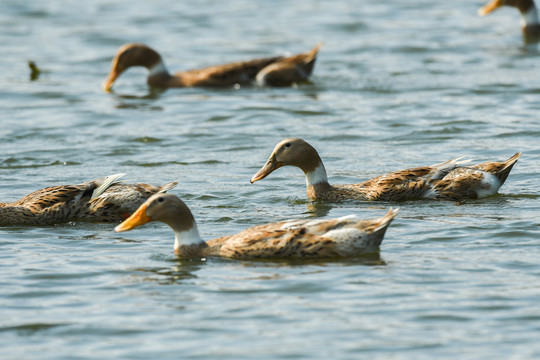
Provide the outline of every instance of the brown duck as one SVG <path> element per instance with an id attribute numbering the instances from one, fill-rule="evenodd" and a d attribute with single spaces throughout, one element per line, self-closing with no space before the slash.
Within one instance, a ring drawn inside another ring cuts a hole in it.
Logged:
<path id="1" fill-rule="evenodd" d="M 128 184 L 116 181 L 125 174 L 117 174 L 75 185 L 65 185 L 49 187 L 33 192 L 12 203 L 0 203 L 0 226 L 25 225 L 51 225 L 64 222 L 77 220 L 95 222 L 118 222 L 130 216 L 147 198 L 156 193 L 162 193 L 176 186 L 177 182 L 171 182 L 162 186 L 156 186 L 144 183 Z"/>
<path id="2" fill-rule="evenodd" d="M 508 160 L 501 162 L 492 161 L 470 166 L 463 166 L 467 161 L 460 161 L 460 158 L 433 165 L 392 172 L 358 184 L 344 185 L 329 185 L 325 168 L 320 157 L 315 148 L 302 139 L 296 138 L 283 139 L 277 144 L 265 165 L 251 178 L 251 183 L 263 179 L 275 170 L 282 166 L 292 165 L 301 168 L 305 175 L 307 186 L 307 195 L 310 200 L 320 200 L 334 202 L 351 199 L 356 200 L 367 200 L 398 201 L 420 199 L 459 200 L 481 198 L 495 194 L 505 181 L 508 175 L 521 153 L 517 153 Z"/>
<path id="3" fill-rule="evenodd" d="M 194 217 L 185 203 L 173 194 L 156 194 L 151 197 L 130 217 L 115 228 L 116 232 L 126 231 L 151 221 L 161 221 L 170 226 L 175 234 L 174 252 L 181 257 L 205 257 L 216 256 L 239 259 L 305 258 L 353 257 L 368 253 L 377 253 L 387 228 L 399 210 L 390 209 L 383 217 L 373 220 L 359 220 L 351 216 L 333 219 L 313 219 L 284 221 L 250 227 L 237 234 L 218 238 L 205 242 L 200 235 Z"/>
<path id="4" fill-rule="evenodd" d="M 221 87 L 256 83 L 260 85 L 279 86 L 288 86 L 294 83 L 306 81 L 312 72 L 318 51 L 321 45 L 319 44 L 309 52 L 288 57 L 278 56 L 213 66 L 205 68 L 179 72 L 173 75 L 169 73 L 160 54 L 145 44 L 130 43 L 121 47 L 112 61 L 112 68 L 103 86 L 104 90 L 110 91 L 116 79 L 127 69 L 134 66 L 144 66 L 150 71 L 146 82 L 151 86 L 164 88 L 175 87 Z"/>
<path id="5" fill-rule="evenodd" d="M 516 8 L 520 11 L 522 30 L 526 41 L 536 42 L 540 40 L 540 23 L 537 9 L 533 0 L 491 0 L 490 2 L 477 11 L 480 16 L 488 14 L 497 9 L 503 6 L 510 6 Z"/>

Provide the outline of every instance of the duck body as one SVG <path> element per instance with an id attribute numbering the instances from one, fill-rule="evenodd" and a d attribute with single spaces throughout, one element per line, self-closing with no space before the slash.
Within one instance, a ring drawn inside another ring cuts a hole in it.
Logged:
<path id="1" fill-rule="evenodd" d="M 116 181 L 125 174 L 116 174 L 76 185 L 65 185 L 49 187 L 35 191 L 14 202 L 8 203 L 0 203 L 0 226 L 27 225 L 52 225 L 69 221 L 112 222 L 120 221 L 128 217 L 149 197 L 153 194 L 166 191 L 177 185 L 175 181 L 162 186 L 139 183 L 135 184 L 125 184 Z"/>
<path id="2" fill-rule="evenodd" d="M 160 221 L 169 225 L 175 233 L 175 253 L 181 257 L 206 257 L 215 256 L 236 259 L 320 258 L 343 257 L 353 257 L 365 254 L 378 252 L 386 230 L 399 210 L 390 209 L 382 218 L 371 220 L 359 220 L 351 216 L 334 219 L 316 219 L 283 221 L 250 227 L 237 234 L 218 238 L 206 242 L 201 239 L 192 213 L 182 200 L 172 194 L 156 194 L 150 198 L 129 218 L 115 228 L 117 232 L 126 231 L 150 221 Z"/>
<path id="3" fill-rule="evenodd" d="M 292 84 L 306 81 L 312 72 L 318 51 L 321 45 L 319 44 L 309 52 L 288 57 L 279 56 L 243 61 L 184 71 L 173 74 L 169 73 L 160 54 L 147 45 L 132 43 L 121 47 L 113 60 L 111 71 L 103 86 L 106 91 L 110 90 L 118 77 L 126 70 L 131 67 L 138 66 L 146 67 L 149 71 L 147 82 L 150 86 L 165 88 L 174 87 L 226 87 L 238 84 L 243 85 L 256 83 L 260 85 L 279 86 L 288 86 Z"/>
<path id="4" fill-rule="evenodd" d="M 308 199 L 335 202 L 347 200 L 382 201 L 399 201 L 423 199 L 450 200 L 459 201 L 467 199 L 477 199 L 495 194 L 505 181 L 511 169 L 522 153 L 517 153 L 508 160 L 501 162 L 488 162 L 471 166 L 464 166 L 469 161 L 464 161 L 458 158 L 435 165 L 408 169 L 389 173 L 361 183 L 344 185 L 330 185 L 327 178 L 326 171 L 318 153 L 313 147 L 302 139 L 293 138 L 283 140 L 277 144 L 265 165 L 252 177 L 251 182 L 261 180 L 280 167 L 288 165 L 297 166 L 305 173 Z"/>
<path id="5" fill-rule="evenodd" d="M 486 15 L 503 6 L 509 6 L 518 9 L 521 15 L 521 25 L 524 38 L 526 43 L 540 41 L 540 20 L 538 14 L 538 10 L 533 0 L 491 0 L 490 2 L 478 10 L 478 14 L 482 16 Z"/>

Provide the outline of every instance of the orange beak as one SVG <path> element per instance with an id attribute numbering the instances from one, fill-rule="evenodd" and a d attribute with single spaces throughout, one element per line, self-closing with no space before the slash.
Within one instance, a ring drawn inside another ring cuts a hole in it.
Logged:
<path id="1" fill-rule="evenodd" d="M 503 0 L 493 0 L 478 10 L 478 14 L 479 16 L 483 16 L 488 14 L 492 12 L 498 8 L 504 5 L 504 4 Z"/>
<path id="2" fill-rule="evenodd" d="M 103 90 L 107 92 L 110 92 L 115 81 L 118 77 L 120 74 L 120 73 L 113 69 L 103 84 Z"/>
<path id="3" fill-rule="evenodd" d="M 134 213 L 120 224 L 114 228 L 114 232 L 121 232 L 130 230 L 136 227 L 152 221 L 152 220 L 146 213 L 146 204 L 143 204 L 137 209 L 135 213 Z"/>
<path id="4" fill-rule="evenodd" d="M 263 179 L 275 170 L 279 168 L 284 165 L 280 162 L 278 162 L 274 154 L 273 154 L 262 168 L 255 174 L 253 176 L 250 181 L 252 183 L 259 180 Z"/>

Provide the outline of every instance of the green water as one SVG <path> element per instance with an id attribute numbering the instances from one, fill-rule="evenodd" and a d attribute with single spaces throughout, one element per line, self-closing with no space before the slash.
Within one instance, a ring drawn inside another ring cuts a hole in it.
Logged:
<path id="1" fill-rule="evenodd" d="M 115 234 L 112 225 L 73 223 L 49 227 L 9 227 L 0 229 L 0 357 L 7 359 L 279 359 L 511 359 L 540 358 L 540 276 L 539 135 L 540 55 L 536 46 L 523 46 L 517 10 L 503 9 L 483 19 L 475 15 L 483 1 L 262 1 L 93 1 L 85 2 L 8 0 L 0 2 L 0 66 L 0 200 L 10 201 L 49 185 L 76 183 L 120 172 L 128 173 L 127 180 L 157 184 L 179 181 L 175 191 L 191 208 L 206 239 L 233 233 L 255 224 L 299 217 L 336 217 L 353 214 L 366 218 L 380 217 L 393 204 L 356 202 L 313 206 L 306 201 L 305 181 L 299 169 L 281 168 L 262 182 L 248 183 L 280 139 L 292 136 L 302 137 L 318 148 L 332 183 L 356 183 L 393 170 L 438 163 L 464 154 L 476 161 L 503 160 L 520 150 L 523 154 L 497 197 L 458 204 L 450 202 L 400 202 L 401 213 L 386 234 L 379 257 L 329 262 L 260 262 L 223 260 L 187 261 L 173 257 L 173 232 L 160 224 L 151 224 L 131 232 Z M 118 80 L 113 93 L 104 93 L 100 87 L 109 70 L 111 58 L 121 44 L 138 41 L 159 49 L 171 71 L 277 54 L 303 52 L 322 40 L 323 44 L 311 83 L 294 88 L 186 89 L 152 92 L 145 84 L 145 70 L 131 69 Z M 44 72 L 31 82 L 26 60 L 35 60 Z"/>

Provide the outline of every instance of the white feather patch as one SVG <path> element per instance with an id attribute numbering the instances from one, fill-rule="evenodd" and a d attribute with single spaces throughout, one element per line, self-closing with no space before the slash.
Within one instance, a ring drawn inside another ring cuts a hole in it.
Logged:
<path id="1" fill-rule="evenodd" d="M 177 232 L 175 230 L 175 237 L 174 250 L 178 249 L 181 245 L 194 245 L 199 244 L 204 242 L 200 235 L 196 224 L 194 224 L 191 229 L 187 231 Z"/>
<path id="2" fill-rule="evenodd" d="M 496 194 L 498 190 L 502 184 L 498 178 L 494 175 L 490 173 L 483 172 L 483 177 L 480 188 L 475 189 L 479 199 L 481 198 Z"/>
<path id="3" fill-rule="evenodd" d="M 467 156 L 460 156 L 460 157 L 453 159 L 440 163 L 432 165 L 430 166 L 439 169 L 443 169 L 449 167 L 469 163 L 473 160 L 472 159 L 468 159 L 462 160 Z"/>
<path id="4" fill-rule="evenodd" d="M 281 227 L 281 229 L 286 230 L 293 230 L 302 227 L 308 227 L 317 225 L 326 221 L 328 220 L 323 219 L 309 220 L 305 220 L 301 219 L 303 220 L 294 220 L 285 222 Z"/>
<path id="5" fill-rule="evenodd" d="M 99 196 L 109 187 L 114 183 L 121 177 L 127 175 L 124 173 L 118 173 L 120 174 L 116 174 L 108 176 L 104 179 L 102 184 L 95 189 L 94 190 L 92 194 L 91 199 L 93 199 Z"/>
<path id="6" fill-rule="evenodd" d="M 305 174 L 306 180 L 306 184 L 307 186 L 314 185 L 322 183 L 328 183 L 328 180 L 326 172 L 324 166 L 320 163 L 314 170 Z"/>
<path id="7" fill-rule="evenodd" d="M 325 233 L 324 236 L 329 238 L 339 243 L 345 243 L 349 242 L 354 241 L 362 237 L 363 233 L 356 228 L 352 227 L 346 227 L 338 229 L 332 230 Z"/>
<path id="8" fill-rule="evenodd" d="M 341 222 L 346 220 L 355 219 L 357 218 L 357 215 L 353 214 L 348 214 L 350 215 L 347 215 L 337 218 L 338 222 Z"/>
<path id="9" fill-rule="evenodd" d="M 268 72 L 265 68 L 258 72 L 256 76 L 255 81 L 258 86 L 264 86 L 266 83 L 266 77 L 268 73 Z"/>
<path id="10" fill-rule="evenodd" d="M 435 191 L 433 187 L 430 187 L 429 189 L 422 194 L 422 198 L 430 199 L 434 199 L 440 194 L 436 191 Z"/>

